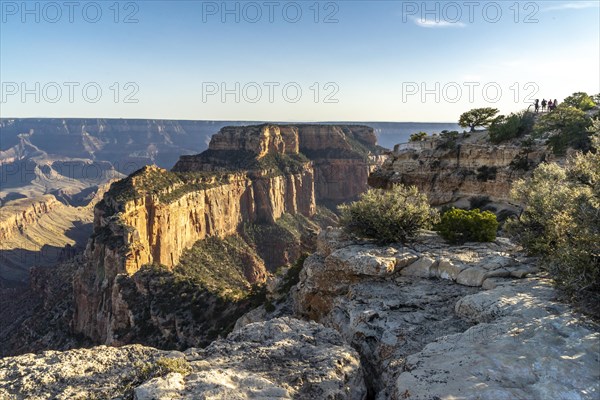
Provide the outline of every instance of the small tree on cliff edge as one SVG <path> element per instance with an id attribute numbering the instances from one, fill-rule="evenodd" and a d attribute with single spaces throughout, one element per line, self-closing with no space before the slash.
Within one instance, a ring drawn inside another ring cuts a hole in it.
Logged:
<path id="1" fill-rule="evenodd" d="M 494 120 L 495 115 L 498 114 L 499 110 L 495 108 L 486 107 L 488 108 L 476 108 L 462 114 L 459 120 L 459 125 L 464 128 L 469 127 L 471 132 L 475 131 L 475 128 L 479 126 L 487 128 Z"/>
<path id="2" fill-rule="evenodd" d="M 425 132 L 419 131 L 421 132 L 415 133 L 410 135 L 410 142 L 417 142 L 426 140 L 428 136 L 429 135 Z"/>

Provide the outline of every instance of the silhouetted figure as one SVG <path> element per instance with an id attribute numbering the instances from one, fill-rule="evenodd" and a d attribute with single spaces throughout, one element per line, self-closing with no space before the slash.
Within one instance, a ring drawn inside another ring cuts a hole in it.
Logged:
<path id="1" fill-rule="evenodd" d="M 558 104 L 557 100 L 555 98 L 553 104 L 553 109 L 556 109 Z"/>
<path id="2" fill-rule="evenodd" d="M 549 100 L 548 103 L 548 111 L 552 111 L 553 109 L 553 104 L 552 100 Z"/>
<path id="3" fill-rule="evenodd" d="M 538 113 L 539 111 L 539 107 L 540 107 L 539 103 L 539 99 L 536 99 L 534 103 L 535 113 Z"/>
<path id="4" fill-rule="evenodd" d="M 547 102 L 544 98 L 541 103 L 542 108 L 542 112 L 545 112 L 547 104 Z"/>

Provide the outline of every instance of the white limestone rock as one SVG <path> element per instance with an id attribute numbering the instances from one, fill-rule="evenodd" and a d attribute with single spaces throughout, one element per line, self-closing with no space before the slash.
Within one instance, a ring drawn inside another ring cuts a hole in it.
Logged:
<path id="1" fill-rule="evenodd" d="M 414 399 L 511 399 L 597 399 L 600 394 L 600 334 L 597 327 L 583 323 L 580 318 L 569 311 L 568 306 L 554 301 L 555 293 L 549 282 L 538 279 L 520 281 L 468 296 L 459 301 L 456 306 L 457 312 L 475 321 L 484 321 L 462 333 L 445 336 L 429 344 L 421 351 L 406 358 L 407 370 L 398 377 L 396 384 L 396 395 Z"/>
<path id="2" fill-rule="evenodd" d="M 232 333 L 225 339 L 215 341 L 206 349 L 188 349 L 185 353 L 164 351 L 138 345 L 116 348 L 103 346 L 62 352 L 50 351 L 38 355 L 30 354 L 0 359 L 0 400 L 16 400 L 122 398 L 134 395 L 136 400 L 165 399 L 190 399 L 320 398 L 363 400 L 367 394 L 358 354 L 343 341 L 339 333 L 314 322 L 307 322 L 287 317 L 247 325 Z M 147 376 L 147 372 L 161 358 L 184 358 L 191 371 L 169 371 L 163 376 Z"/>

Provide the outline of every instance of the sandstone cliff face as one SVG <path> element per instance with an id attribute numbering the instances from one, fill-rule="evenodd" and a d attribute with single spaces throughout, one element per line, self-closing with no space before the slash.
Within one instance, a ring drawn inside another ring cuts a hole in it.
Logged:
<path id="1" fill-rule="evenodd" d="M 225 127 L 211 139 L 208 151 L 196 156 L 183 156 L 175 166 L 173 171 L 216 171 L 242 167 L 241 160 L 247 157 L 247 153 L 256 154 L 262 157 L 268 154 L 302 154 L 312 161 L 315 178 L 315 194 L 317 203 L 332 206 L 354 199 L 368 188 L 367 179 L 376 166 L 383 162 L 383 158 L 379 156 L 380 150 L 376 144 L 376 137 L 372 128 L 359 125 L 272 125 L 267 124 L 247 127 Z"/>
<path id="2" fill-rule="evenodd" d="M 204 239 L 209 236 L 223 237 L 235 233 L 242 222 L 273 222 L 278 219 L 285 213 L 300 213 L 308 217 L 312 216 L 316 210 L 313 192 L 313 175 L 311 169 L 307 167 L 304 171 L 290 175 L 268 176 L 259 174 L 252 178 L 244 174 L 232 174 L 225 177 L 222 184 L 214 184 L 204 189 L 191 191 L 170 202 L 161 201 L 158 195 L 149 195 L 131 200 L 121 204 L 109 195 L 104 198 L 105 207 L 96 208 L 95 223 L 96 231 L 108 230 L 112 232 L 122 230 L 123 242 L 131 245 L 124 259 L 124 270 L 130 274 L 135 273 L 142 265 L 156 263 L 171 267 L 176 265 L 183 250 L 191 247 L 196 241 Z M 167 172 L 154 167 L 146 167 L 140 174 L 160 174 Z M 119 210 L 118 220 L 114 218 L 115 209 Z M 91 248 L 100 240 L 93 239 Z M 170 192 L 178 187 L 169 187 Z"/>
<path id="3" fill-rule="evenodd" d="M 427 194 L 432 205 L 442 205 L 480 196 L 489 196 L 490 200 L 502 203 L 508 203 L 510 189 L 513 182 L 528 175 L 535 165 L 552 158 L 551 152 L 541 145 L 535 146 L 528 152 L 518 145 L 510 145 L 498 146 L 461 140 L 451 146 L 445 146 L 442 140 L 429 140 L 422 142 L 410 143 L 397 146 L 394 151 L 381 167 L 370 176 L 369 185 L 376 187 L 388 187 L 395 183 L 414 185 Z"/>
<path id="4" fill-rule="evenodd" d="M 286 213 L 300 213 L 308 217 L 315 213 L 312 174 L 310 167 L 296 174 L 275 176 L 259 173 L 252 178 L 242 173 L 223 176 L 221 183 L 213 183 L 206 188 L 190 191 L 171 201 L 166 201 L 158 194 L 146 194 L 121 203 L 116 199 L 112 190 L 108 192 L 100 206 L 96 208 L 95 230 L 86 250 L 86 257 L 90 262 L 76 274 L 74 285 L 76 304 L 74 329 L 100 342 L 114 343 L 114 332 L 132 325 L 132 319 L 115 280 L 120 273 L 131 277 L 143 266 L 149 264 L 161 264 L 171 269 L 178 264 L 181 254 L 199 240 L 214 236 L 223 237 L 234 234 L 243 222 L 273 222 Z M 168 172 L 155 167 L 147 167 L 131 178 L 131 186 L 141 185 L 145 179 L 155 180 Z M 250 283 L 264 281 L 267 271 L 263 270 L 249 271 L 248 275 Z M 164 189 L 170 194 L 181 188 L 176 185 Z"/>
<path id="5" fill-rule="evenodd" d="M 357 198 L 360 194 L 368 189 L 367 179 L 369 175 L 383 160 L 377 156 L 376 137 L 372 128 L 364 126 L 299 125 L 298 129 L 300 144 L 300 151 L 313 161 L 315 172 L 315 189 L 317 201 L 331 207 Z"/>
<path id="6" fill-rule="evenodd" d="M 246 224 L 275 225 L 283 215 L 300 215 L 310 219 L 316 214 L 317 187 L 321 189 L 321 201 L 348 200 L 364 190 L 370 166 L 368 160 L 375 143 L 374 131 L 367 127 L 312 125 L 266 125 L 224 128 L 212 138 L 209 149 L 202 154 L 182 157 L 171 172 L 155 167 L 146 167 L 114 185 L 95 210 L 94 231 L 86 250 L 87 264 L 77 272 L 74 282 L 75 302 L 74 330 L 98 342 L 121 344 L 133 339 L 126 331 L 139 330 L 140 313 L 146 313 L 136 303 L 135 297 L 149 301 L 158 294 L 149 288 L 149 281 L 136 275 L 145 264 L 160 264 L 171 270 L 179 265 L 182 254 L 199 241 L 214 237 L 225 238 L 238 234 Z M 295 261 L 303 247 L 298 241 L 307 239 L 297 232 L 291 234 L 291 238 L 271 238 L 278 230 L 266 231 L 253 237 L 251 245 L 265 262 L 245 262 L 244 273 L 248 284 L 265 282 L 268 268 L 272 271 L 282 263 Z M 177 343 L 188 343 L 178 318 L 157 314 L 151 309 L 149 317 L 167 338 L 176 332 Z M 309 152 L 316 161 L 312 162 L 301 151 Z M 255 254 L 241 257 L 246 260 L 254 260 Z M 321 182 L 315 186 L 315 175 L 321 176 Z M 217 307 L 218 300 L 212 299 L 207 302 Z M 350 176 L 354 179 L 339 179 L 340 175 Z M 201 337 L 191 345 L 203 344 Z M 216 308 L 206 306 L 211 314 Z M 331 154 L 338 158 L 329 162 Z M 282 243 L 291 240 L 293 245 Z"/>
<path id="7" fill-rule="evenodd" d="M 297 154 L 299 149 L 298 138 L 298 131 L 296 127 L 269 125 L 257 125 L 259 126 L 235 127 L 226 127 L 220 130 L 218 134 L 214 135 L 211 139 L 209 149 L 214 150 L 224 150 L 247 151 L 253 152 L 260 158 L 270 153 L 289 154 Z"/>

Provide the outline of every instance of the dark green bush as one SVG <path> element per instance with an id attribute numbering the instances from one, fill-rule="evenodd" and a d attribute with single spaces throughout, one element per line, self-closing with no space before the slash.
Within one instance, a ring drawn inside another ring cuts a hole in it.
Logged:
<path id="1" fill-rule="evenodd" d="M 532 133 L 535 121 L 535 117 L 533 113 L 525 111 L 514 114 L 510 114 L 509 116 L 500 116 L 493 121 L 489 128 L 490 141 L 496 144 Z"/>
<path id="2" fill-rule="evenodd" d="M 457 131 L 449 131 L 445 130 L 440 133 L 439 138 L 441 139 L 441 143 L 437 146 L 440 148 L 449 150 L 453 150 L 457 148 L 457 142 L 461 134 Z"/>
<path id="3" fill-rule="evenodd" d="M 548 144 L 552 149 L 554 154 L 565 154 L 567 148 L 571 147 L 578 150 L 589 150 L 590 146 L 590 136 L 588 129 L 592 123 L 592 119 L 587 116 L 585 112 L 577 108 L 569 106 L 564 102 L 553 111 L 541 117 L 538 121 L 535 128 L 536 134 L 540 137 L 548 137 Z"/>
<path id="4" fill-rule="evenodd" d="M 421 194 L 415 186 L 408 187 L 398 184 L 389 190 L 377 189 L 371 189 L 364 193 L 358 201 L 348 204 L 339 207 L 340 215 L 340 223 L 346 232 L 364 237 L 376 239 L 381 243 L 404 242 L 416 236 L 418 230 L 430 228 L 439 218 L 438 212 L 430 207 L 426 195 Z"/>
<path id="5" fill-rule="evenodd" d="M 584 92 L 576 92 L 564 99 L 563 104 L 585 111 L 592 109 L 596 106 L 596 102 L 594 101 L 595 97 L 590 96 Z"/>
<path id="6" fill-rule="evenodd" d="M 442 237 L 451 243 L 480 242 L 487 242 L 495 240 L 498 223 L 496 217 L 492 212 L 486 211 L 482 212 L 478 209 L 468 211 L 460 209 L 452 208 L 444 213 L 441 218 L 441 222 L 436 227 L 436 229 Z"/>
<path id="7" fill-rule="evenodd" d="M 481 209 L 487 205 L 492 202 L 489 196 L 474 196 L 469 199 L 469 205 L 470 209 Z"/>
<path id="8" fill-rule="evenodd" d="M 428 134 L 425 132 L 419 131 L 421 132 L 415 133 L 410 135 L 410 142 L 415 142 L 427 140 Z"/>

